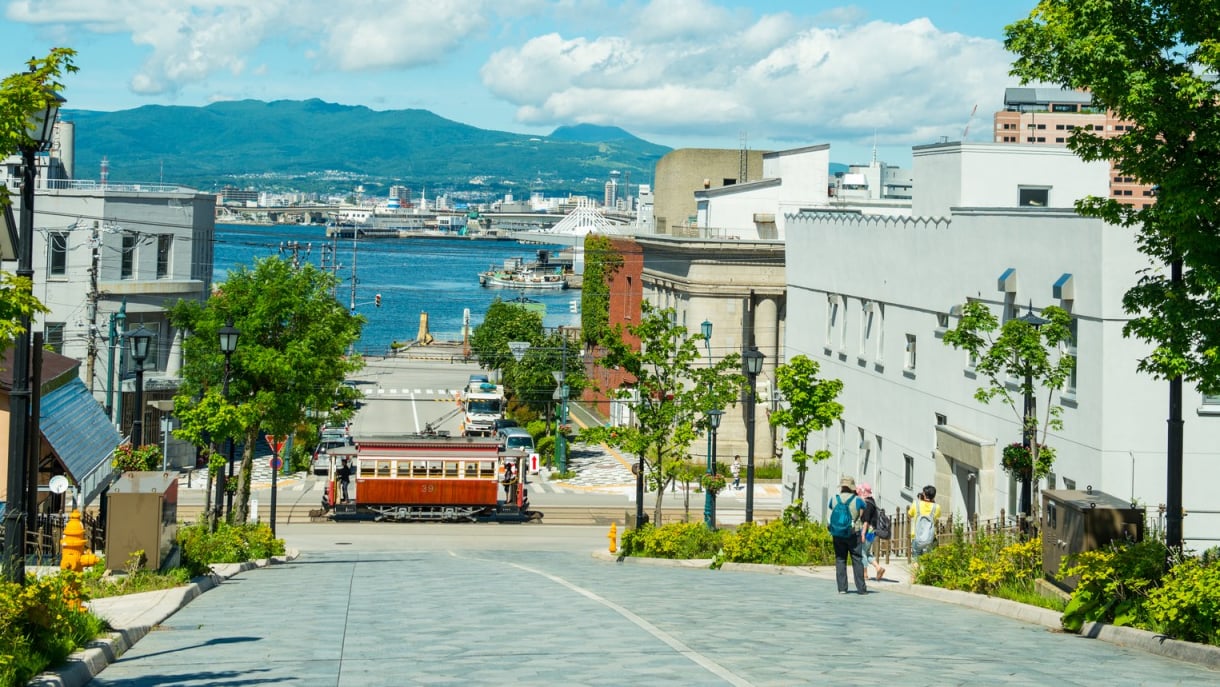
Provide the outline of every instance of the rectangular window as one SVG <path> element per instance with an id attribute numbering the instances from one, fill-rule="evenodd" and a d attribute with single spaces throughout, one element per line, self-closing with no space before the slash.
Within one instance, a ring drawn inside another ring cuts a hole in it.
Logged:
<path id="1" fill-rule="evenodd" d="M 50 276 L 65 276 L 67 266 L 68 232 L 52 232 L 49 236 L 50 247 L 49 254 L 50 262 L 48 272 Z"/>
<path id="2" fill-rule="evenodd" d="M 1063 137 L 1056 137 L 1055 140 L 1056 143 L 1063 143 L 1065 142 L 1065 138 Z"/>
<path id="3" fill-rule="evenodd" d="M 157 236 L 157 254 L 156 275 L 158 279 L 166 278 L 169 274 L 170 256 L 173 238 L 173 234 L 162 234 Z"/>
<path id="4" fill-rule="evenodd" d="M 858 353 L 860 357 L 865 357 L 867 353 L 867 344 L 872 335 L 872 330 L 874 317 L 873 310 L 870 304 L 866 302 L 863 307 L 860 336 Z"/>
<path id="5" fill-rule="evenodd" d="M 914 489 L 914 460 L 913 456 L 904 453 L 904 487 L 907 489 Z"/>
<path id="6" fill-rule="evenodd" d="M 904 364 L 904 368 L 912 371 L 916 369 L 917 339 L 915 334 L 906 334 Z"/>
<path id="7" fill-rule="evenodd" d="M 120 277 L 122 279 L 132 279 L 134 276 L 134 270 L 136 246 L 136 236 L 133 234 L 125 233 L 122 238 Z"/>
<path id="8" fill-rule="evenodd" d="M 829 348 L 832 342 L 834 329 L 837 325 L 838 321 L 838 297 L 833 295 L 827 295 L 827 311 L 826 328 L 825 345 Z"/>
<path id="9" fill-rule="evenodd" d="M 1019 206 L 1024 207 L 1047 207 L 1049 203 L 1049 187 L 1019 187 L 1018 191 L 1019 195 Z"/>
<path id="10" fill-rule="evenodd" d="M 875 362 L 879 365 L 883 363 L 884 343 L 884 306 L 880 303 L 876 303 L 874 310 L 876 318 L 876 337 Z"/>
<path id="11" fill-rule="evenodd" d="M 63 349 L 64 339 L 65 323 L 55 323 L 47 322 L 44 327 L 45 333 L 45 345 L 56 353 L 63 354 Z"/>
<path id="12" fill-rule="evenodd" d="M 842 321 L 839 333 L 839 349 L 840 353 L 846 353 L 847 349 L 846 345 L 848 337 L 848 312 L 846 299 L 844 299 L 843 304 L 844 306 L 841 313 Z"/>
<path id="13" fill-rule="evenodd" d="M 1036 142 L 1040 143 L 1044 143 L 1047 139 L 1043 136 L 1039 136 L 1036 138 Z"/>
<path id="14" fill-rule="evenodd" d="M 1077 371 L 1078 367 L 1077 356 L 1078 318 L 1072 317 L 1070 325 L 1070 331 L 1071 339 L 1064 351 L 1063 355 L 1071 359 L 1071 369 L 1065 384 L 1065 392 L 1071 395 L 1075 395 L 1077 388 Z"/>
<path id="15" fill-rule="evenodd" d="M 1202 401 L 1203 405 L 1216 406 L 1220 406 L 1220 394 L 1203 394 L 1203 399 Z"/>

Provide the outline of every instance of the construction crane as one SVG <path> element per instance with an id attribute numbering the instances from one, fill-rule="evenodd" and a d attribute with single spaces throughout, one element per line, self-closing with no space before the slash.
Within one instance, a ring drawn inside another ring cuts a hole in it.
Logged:
<path id="1" fill-rule="evenodd" d="M 978 109 L 978 104 L 975 104 L 972 110 L 969 118 L 963 130 L 961 138 L 963 142 L 967 140 L 970 128 L 972 124 Z"/>

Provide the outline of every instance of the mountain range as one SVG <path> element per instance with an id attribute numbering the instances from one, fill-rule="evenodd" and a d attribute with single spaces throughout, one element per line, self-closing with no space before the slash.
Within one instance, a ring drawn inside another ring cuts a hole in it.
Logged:
<path id="1" fill-rule="evenodd" d="M 311 99 L 303 101 L 226 101 L 200 107 L 150 105 L 122 111 L 63 110 L 62 118 L 75 124 L 75 177 L 98 178 L 103 158 L 107 160 L 110 182 L 167 182 L 208 190 L 227 187 L 348 193 L 359 183 L 369 192 L 392 185 L 426 186 L 430 194 L 448 189 L 486 190 L 489 196 L 513 190 L 520 196 L 533 189 L 552 195 L 567 192 L 598 194 L 614 169 L 642 184 L 650 182 L 656 161 L 671 149 L 645 141 L 619 128 L 584 124 L 560 127 L 548 136 L 525 135 L 477 128 L 418 109 L 380 111 Z"/>

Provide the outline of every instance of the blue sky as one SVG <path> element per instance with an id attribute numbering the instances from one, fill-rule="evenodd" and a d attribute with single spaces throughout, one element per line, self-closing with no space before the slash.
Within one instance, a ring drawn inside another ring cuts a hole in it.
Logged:
<path id="1" fill-rule="evenodd" d="M 622 127 L 643 138 L 669 146 L 739 147 L 743 134 L 750 149 L 775 149 L 830 143 L 832 161 L 867 162 L 875 140 L 882 160 L 907 165 L 911 146 L 960 137 L 977 104 L 969 139 L 986 141 L 992 114 L 1001 104 L 1011 58 L 1002 47 L 1003 26 L 1030 13 L 1035 0 L 864 1 L 853 4 L 814 1 L 666 0 L 14 0 L 0 3 L 0 74 L 21 71 L 25 61 L 58 45 L 77 49 L 80 71 L 67 80 L 68 108 L 117 111 L 147 104 L 202 105 L 229 99 L 320 99 L 378 110 L 420 108 L 477 127 L 542 135 L 561 125 L 587 122 Z"/>

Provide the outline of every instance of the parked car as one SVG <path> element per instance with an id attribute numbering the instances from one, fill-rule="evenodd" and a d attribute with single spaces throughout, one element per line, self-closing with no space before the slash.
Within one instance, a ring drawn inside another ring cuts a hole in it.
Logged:
<path id="1" fill-rule="evenodd" d="M 352 445 L 351 437 L 347 436 L 336 438 L 325 438 L 320 442 L 315 450 L 311 464 L 311 472 L 316 475 L 324 475 L 328 474 L 329 466 L 329 451 L 335 448 Z"/>
<path id="2" fill-rule="evenodd" d="M 535 449 L 533 438 L 527 431 L 519 427 L 507 427 L 499 430 L 497 435 L 504 451 L 519 451 L 526 454 L 534 453 Z"/>
<path id="3" fill-rule="evenodd" d="M 511 427 L 518 427 L 519 423 L 514 420 L 506 418 L 501 418 L 493 421 L 493 431 L 497 432 L 501 429 Z"/>

